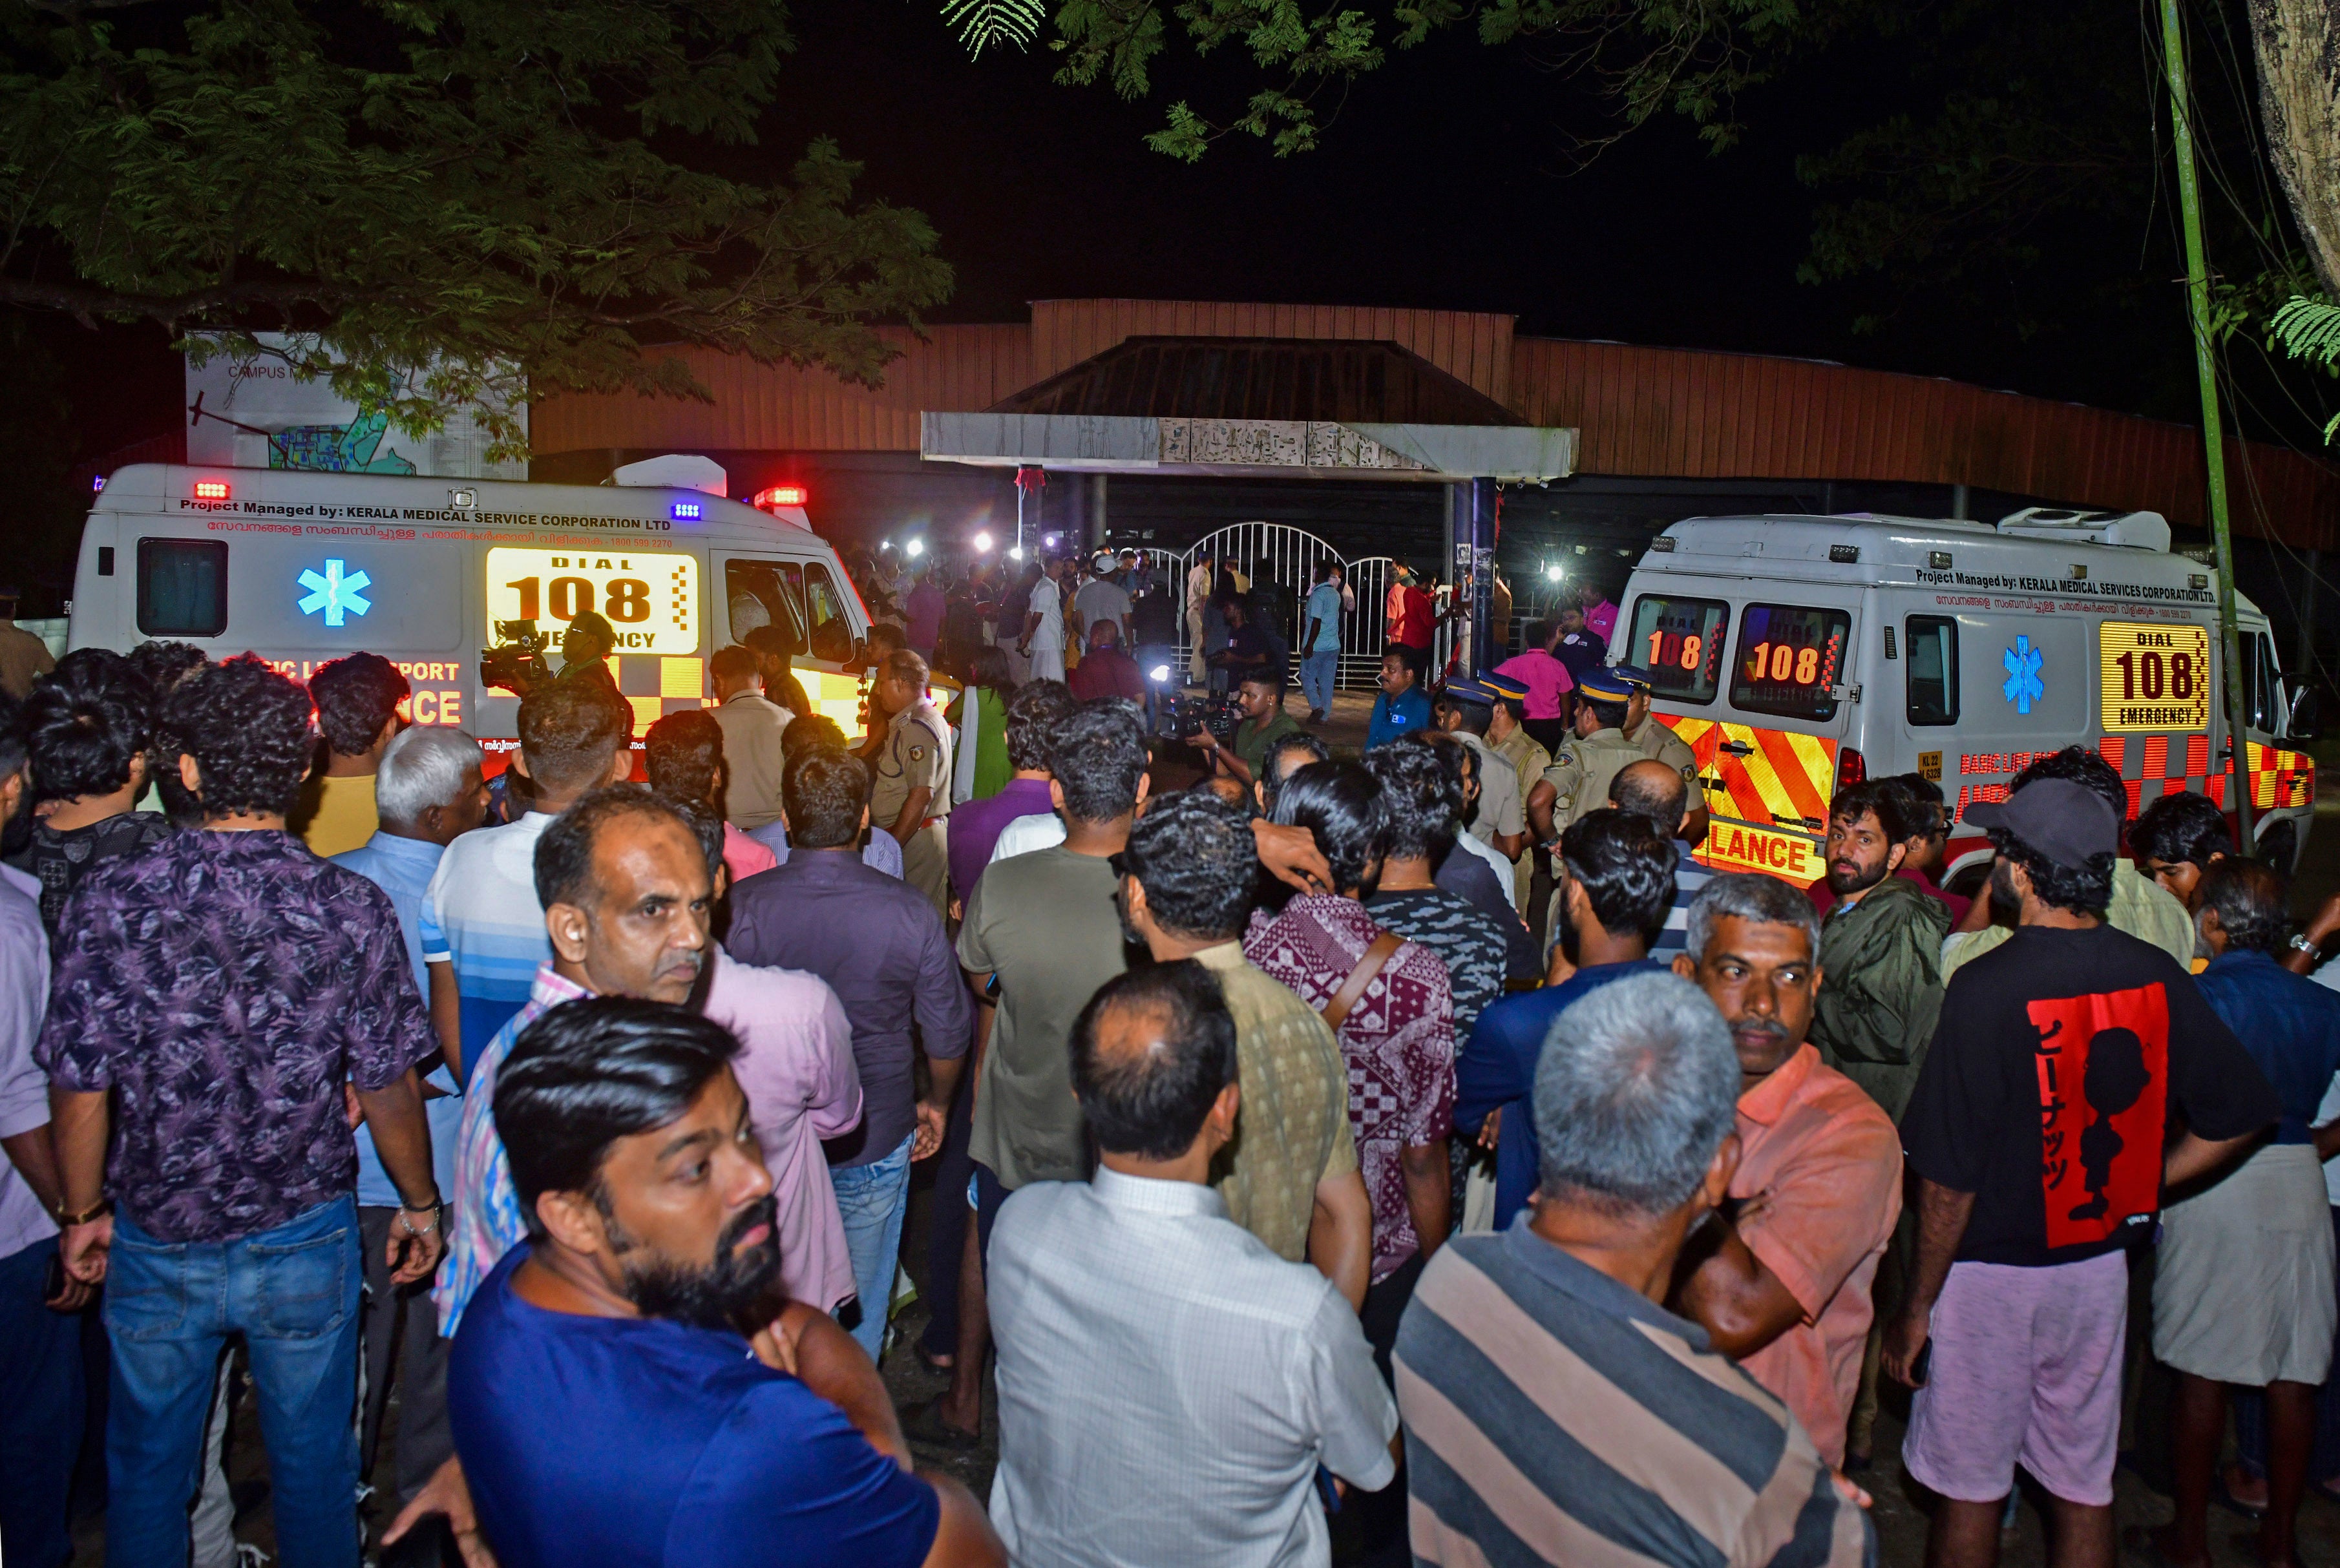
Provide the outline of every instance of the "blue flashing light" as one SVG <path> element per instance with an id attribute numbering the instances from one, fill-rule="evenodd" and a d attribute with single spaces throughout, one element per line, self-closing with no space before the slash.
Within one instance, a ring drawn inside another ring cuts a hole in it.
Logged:
<path id="1" fill-rule="evenodd" d="M 102 493 L 107 482 L 105 475 L 100 474 L 93 476 L 93 493 Z"/>
<path id="2" fill-rule="evenodd" d="M 675 502 L 671 508 L 671 516 L 674 520 L 699 520 L 703 515 L 703 507 L 701 503 L 690 502 Z"/>

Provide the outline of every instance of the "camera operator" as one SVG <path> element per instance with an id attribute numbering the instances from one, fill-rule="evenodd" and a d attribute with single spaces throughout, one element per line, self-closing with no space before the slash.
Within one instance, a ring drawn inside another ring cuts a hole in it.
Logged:
<path id="1" fill-rule="evenodd" d="M 1231 743 L 1224 744 L 1206 724 L 1193 738 L 1193 743 L 1214 765 L 1216 773 L 1237 779 L 1248 787 L 1256 781 L 1270 753 L 1284 737 L 1308 732 L 1284 711 L 1284 683 L 1265 668 L 1244 673 L 1235 696 L 1243 717 L 1234 732 Z"/>
<path id="2" fill-rule="evenodd" d="M 564 681 L 578 678 L 600 680 L 614 693 L 618 688 L 616 680 L 606 662 L 617 646 L 617 636 L 608 620 L 597 612 L 586 611 L 576 616 L 569 624 L 563 635 L 561 646 L 563 665 L 560 678 Z"/>

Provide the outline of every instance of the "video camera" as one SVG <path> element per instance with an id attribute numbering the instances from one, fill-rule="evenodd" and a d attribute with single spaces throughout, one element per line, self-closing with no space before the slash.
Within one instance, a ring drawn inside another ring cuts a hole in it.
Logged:
<path id="1" fill-rule="evenodd" d="M 1244 716 L 1240 705 L 1230 696 L 1188 696 L 1181 695 L 1165 699 L 1164 722 L 1165 733 L 1178 740 L 1189 741 L 1207 728 L 1222 744 L 1231 743 L 1235 730 Z"/>
<path id="2" fill-rule="evenodd" d="M 480 668 L 482 685 L 507 690 L 522 697 L 556 681 L 544 657 L 553 642 L 552 633 L 540 632 L 533 619 L 496 621 L 492 628 L 501 641 L 494 646 L 481 651 Z"/>

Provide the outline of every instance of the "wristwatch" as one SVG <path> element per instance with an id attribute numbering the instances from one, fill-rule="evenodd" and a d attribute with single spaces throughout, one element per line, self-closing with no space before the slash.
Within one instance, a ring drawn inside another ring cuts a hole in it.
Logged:
<path id="1" fill-rule="evenodd" d="M 2320 945 L 2307 938 L 2304 933 L 2295 933 L 2288 939 L 2288 944 L 2291 948 L 2312 956 L 2317 955 L 2320 952 Z"/>
<path id="2" fill-rule="evenodd" d="M 55 1218 L 61 1228 L 69 1228 L 90 1223 L 110 1213 L 112 1206 L 109 1199 L 102 1198 L 84 1209 L 74 1212 L 59 1211 Z"/>

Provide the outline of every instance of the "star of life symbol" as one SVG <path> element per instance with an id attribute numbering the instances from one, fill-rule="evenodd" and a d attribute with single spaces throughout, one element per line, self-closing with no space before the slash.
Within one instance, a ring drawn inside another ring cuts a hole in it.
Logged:
<path id="1" fill-rule="evenodd" d="M 343 626 L 350 611 L 362 616 L 370 611 L 371 600 L 361 591 L 371 586 L 370 575 L 362 569 L 345 577 L 345 561 L 330 557 L 322 575 L 312 569 L 302 569 L 298 580 L 299 586 L 311 591 L 299 601 L 298 608 L 305 616 L 322 609 L 324 623 L 329 627 Z"/>
<path id="2" fill-rule="evenodd" d="M 2042 651 L 2030 646 L 2028 636 L 2018 635 L 2014 649 L 2003 652 L 2002 663 L 2009 676 L 2003 685 L 2004 699 L 2017 704 L 2018 715 L 2028 715 L 2033 703 L 2044 699 L 2044 685 L 2039 677 L 2043 658 Z"/>

